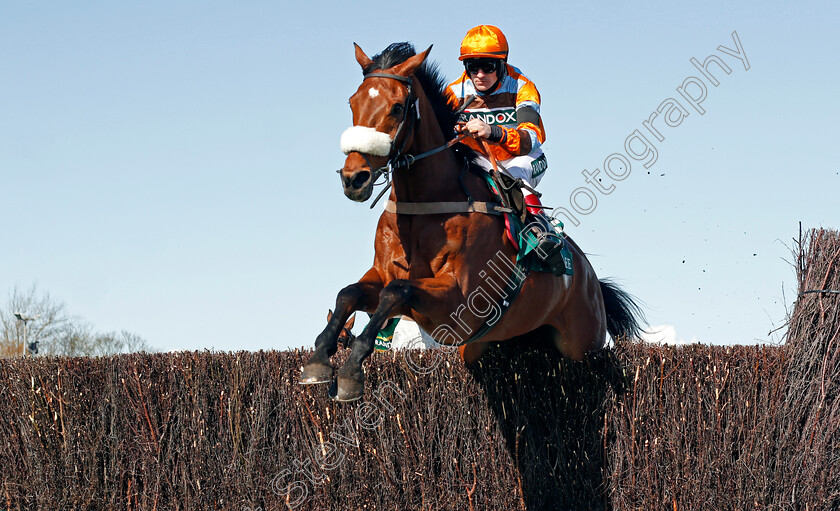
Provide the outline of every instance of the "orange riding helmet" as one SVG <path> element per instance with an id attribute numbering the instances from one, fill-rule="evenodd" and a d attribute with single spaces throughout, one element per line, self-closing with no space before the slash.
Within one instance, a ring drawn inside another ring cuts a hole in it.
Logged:
<path id="1" fill-rule="evenodd" d="M 461 43 L 459 60 L 471 59 L 478 58 L 507 59 L 509 50 L 506 38 L 500 29 L 491 25 L 480 25 L 469 30 Z"/>

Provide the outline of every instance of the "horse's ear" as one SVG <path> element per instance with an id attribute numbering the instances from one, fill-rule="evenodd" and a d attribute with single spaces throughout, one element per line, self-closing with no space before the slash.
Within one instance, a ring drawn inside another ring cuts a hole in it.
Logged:
<path id="1" fill-rule="evenodd" d="M 373 64 L 372 60 L 367 56 L 358 44 L 354 43 L 355 51 L 355 56 L 358 63 L 359 63 L 363 70 L 369 66 Z"/>
<path id="2" fill-rule="evenodd" d="M 393 73 L 403 76 L 410 76 L 414 74 L 417 69 L 421 66 L 428 56 L 433 46 L 430 46 L 427 50 L 406 60 L 406 61 L 392 68 Z"/>
<path id="3" fill-rule="evenodd" d="M 330 309 L 328 309 L 327 320 L 328 323 L 331 319 L 333 315 L 333 311 Z"/>
<path id="4" fill-rule="evenodd" d="M 349 329 L 347 330 L 352 330 L 353 327 L 355 322 L 355 312 L 352 317 L 347 321 L 344 328 Z"/>

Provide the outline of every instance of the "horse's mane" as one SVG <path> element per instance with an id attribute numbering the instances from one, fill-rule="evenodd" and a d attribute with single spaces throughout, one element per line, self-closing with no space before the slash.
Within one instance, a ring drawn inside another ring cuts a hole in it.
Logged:
<path id="1" fill-rule="evenodd" d="M 426 61 L 415 73 L 415 74 L 431 104 L 437 120 L 447 141 L 455 137 L 454 127 L 458 119 L 456 111 L 448 101 L 445 93 L 448 83 L 440 71 L 437 64 Z M 405 61 L 416 54 L 413 45 L 407 42 L 391 43 L 387 48 L 371 59 L 373 63 L 364 69 L 365 74 L 377 70 L 386 70 Z"/>

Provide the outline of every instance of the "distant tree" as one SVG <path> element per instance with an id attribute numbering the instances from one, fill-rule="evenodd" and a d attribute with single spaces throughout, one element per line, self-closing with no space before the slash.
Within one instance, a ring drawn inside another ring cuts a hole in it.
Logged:
<path id="1" fill-rule="evenodd" d="M 27 290 L 22 290 L 16 286 L 10 293 L 7 303 L 0 310 L 1 335 L 0 352 L 5 356 L 24 354 L 24 334 L 28 345 L 37 347 L 38 351 L 42 353 L 61 343 L 76 320 L 67 313 L 65 306 L 62 302 L 52 299 L 48 293 L 38 291 L 36 284 Z M 16 314 L 32 319 L 25 323 L 17 318 Z"/>
<path id="2" fill-rule="evenodd" d="M 85 354 L 89 356 L 101 356 L 120 353 L 143 352 L 150 352 L 154 351 L 143 338 L 135 334 L 125 331 L 118 333 L 100 333 L 92 336 L 89 345 L 89 351 Z"/>
<path id="3" fill-rule="evenodd" d="M 22 355 L 24 340 L 24 322 L 14 315 L 19 314 L 23 317 L 31 319 L 26 326 L 26 343 L 31 347 L 35 347 L 38 354 L 65 356 L 99 356 L 140 351 L 154 351 L 146 341 L 138 335 L 125 331 L 118 333 L 96 333 L 91 325 L 77 317 L 68 315 L 64 304 L 51 298 L 47 292 L 40 292 L 34 284 L 28 291 L 22 291 L 16 286 L 11 292 L 7 303 L 0 308 L 0 356 L 5 357 Z"/>
<path id="4" fill-rule="evenodd" d="M 136 334 L 124 330 L 117 336 L 117 340 L 121 348 L 120 352 L 128 353 L 139 352 L 155 352 L 157 350 L 150 346 L 146 340 Z"/>

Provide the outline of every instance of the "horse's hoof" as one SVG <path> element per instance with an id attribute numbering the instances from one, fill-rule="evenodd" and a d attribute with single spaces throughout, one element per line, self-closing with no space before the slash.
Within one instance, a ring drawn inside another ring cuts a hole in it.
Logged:
<path id="1" fill-rule="evenodd" d="M 338 377 L 333 383 L 329 390 L 329 397 L 338 402 L 350 402 L 358 400 L 362 397 L 364 388 L 364 381 Z"/>
<path id="2" fill-rule="evenodd" d="M 299 379 L 299 383 L 304 385 L 328 383 L 334 380 L 334 369 L 330 366 L 317 363 L 311 363 L 304 366 Z"/>

